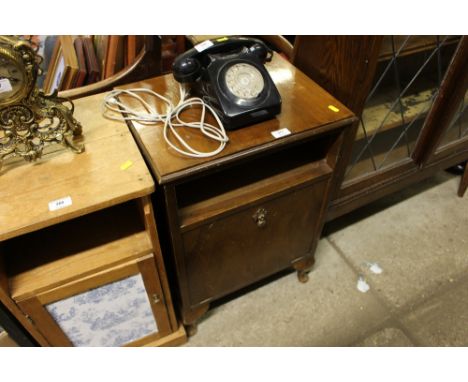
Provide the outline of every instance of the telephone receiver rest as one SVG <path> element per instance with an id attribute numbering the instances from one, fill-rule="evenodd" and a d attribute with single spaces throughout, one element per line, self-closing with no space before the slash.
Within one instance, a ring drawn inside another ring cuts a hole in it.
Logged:
<path id="1" fill-rule="evenodd" d="M 270 60 L 272 56 L 272 51 L 260 40 L 251 38 L 235 37 L 230 37 L 212 41 L 213 45 L 200 51 L 195 47 L 177 57 L 173 64 L 173 74 L 175 79 L 181 83 L 188 83 L 196 81 L 200 76 L 202 72 L 202 68 L 207 66 L 210 62 L 208 55 L 220 53 L 225 53 L 239 49 L 243 47 L 247 47 L 249 53 L 258 57 L 263 63 Z"/>

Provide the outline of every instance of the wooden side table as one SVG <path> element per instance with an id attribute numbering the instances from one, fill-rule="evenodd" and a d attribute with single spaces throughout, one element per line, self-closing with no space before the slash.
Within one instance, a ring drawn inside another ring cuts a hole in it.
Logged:
<path id="1" fill-rule="evenodd" d="M 41 345 L 73 346 L 131 346 L 177 344 L 185 341 L 185 331 L 176 320 L 155 224 L 150 196 L 154 189 L 154 183 L 135 142 L 125 124 L 104 119 L 101 115 L 101 105 L 104 95 L 100 94 L 75 101 L 75 116 L 82 123 L 85 148 L 85 153 L 75 154 L 59 146 L 51 147 L 52 151 L 37 162 L 26 164 L 22 161 L 5 163 L 0 178 L 0 299 Z"/>
<path id="2" fill-rule="evenodd" d="M 166 253 L 172 252 L 172 263 L 177 277 L 178 299 L 183 321 L 194 332 L 197 319 L 208 310 L 210 302 L 291 266 L 297 270 L 300 281 L 307 281 L 307 274 L 314 262 L 314 252 L 322 229 L 336 162 L 340 152 L 344 132 L 355 120 L 353 113 L 280 56 L 276 56 L 267 67 L 282 97 L 282 112 L 274 119 L 228 133 L 230 141 L 223 152 L 212 158 L 198 159 L 183 157 L 168 147 L 163 138 L 162 127 L 158 125 L 129 124 L 140 147 L 144 154 L 159 185 L 156 195 L 165 203 L 165 212 L 157 217 L 160 228 L 167 225 L 171 247 Z M 178 86 L 171 74 L 122 87 L 127 88 L 147 87 L 176 101 L 179 93 Z M 179 133 L 195 147 L 203 151 L 213 150 L 215 145 L 187 129 L 181 128 Z M 198 120 L 199 110 L 191 109 L 184 113 L 183 120 Z M 271 133 L 286 127 L 291 133 L 277 140 Z M 131 107 L 137 107 L 134 101 L 122 97 Z"/>

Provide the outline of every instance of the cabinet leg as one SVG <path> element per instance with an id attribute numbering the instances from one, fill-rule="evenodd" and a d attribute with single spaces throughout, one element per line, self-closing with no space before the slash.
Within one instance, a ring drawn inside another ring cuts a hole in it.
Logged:
<path id="1" fill-rule="evenodd" d="M 458 195 L 459 197 L 463 197 L 465 192 L 468 187 L 468 162 L 465 163 L 465 168 L 461 179 L 458 191 Z"/>
<path id="2" fill-rule="evenodd" d="M 198 329 L 198 323 L 194 323 L 186 326 L 186 330 L 188 337 L 192 337 L 193 336 L 197 333 Z"/>
<path id="3" fill-rule="evenodd" d="M 298 280 L 302 283 L 305 283 L 309 281 L 309 271 L 303 270 L 298 270 L 297 273 Z"/>
<path id="4" fill-rule="evenodd" d="M 293 266 L 297 273 L 298 280 L 302 283 L 306 283 L 309 279 L 309 273 L 311 270 L 315 262 L 315 260 L 314 256 L 308 256 L 294 263 Z"/>
<path id="5" fill-rule="evenodd" d="M 209 309 L 210 303 L 206 303 L 196 307 L 198 308 L 188 310 L 183 312 L 183 322 L 187 332 L 188 336 L 190 337 L 196 334 L 198 329 L 198 321 Z"/>

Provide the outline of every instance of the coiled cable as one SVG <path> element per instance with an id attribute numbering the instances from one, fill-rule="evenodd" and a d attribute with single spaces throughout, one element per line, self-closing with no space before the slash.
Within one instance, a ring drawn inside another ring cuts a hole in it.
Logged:
<path id="1" fill-rule="evenodd" d="M 213 108 L 198 97 L 187 98 L 188 93 L 184 86 L 179 86 L 180 96 L 179 102 L 176 106 L 167 98 L 157 93 L 150 89 L 141 88 L 114 90 L 107 94 L 102 105 L 103 107 L 102 114 L 108 119 L 124 121 L 130 120 L 145 124 L 163 123 L 163 135 L 166 142 L 170 147 L 179 153 L 186 156 L 198 158 L 204 158 L 216 155 L 222 151 L 229 140 L 222 122 Z M 194 129 L 199 129 L 203 135 L 219 143 L 218 147 L 214 150 L 209 152 L 201 152 L 190 146 L 181 136 L 177 131 L 177 127 L 182 127 L 182 126 Z M 183 121 L 180 115 L 184 109 L 195 106 L 201 106 L 201 115 L 199 121 L 189 122 Z M 166 104 L 166 113 L 160 113 L 146 101 L 143 99 L 142 95 L 148 95 L 158 99 Z M 143 107 L 144 111 L 138 111 L 119 100 L 122 95 L 128 96 L 135 100 Z M 219 127 L 205 122 L 205 118 L 207 110 L 212 113 Z M 183 148 L 176 146 L 169 138 L 169 130 Z M 118 113 L 110 113 L 110 111 Z"/>

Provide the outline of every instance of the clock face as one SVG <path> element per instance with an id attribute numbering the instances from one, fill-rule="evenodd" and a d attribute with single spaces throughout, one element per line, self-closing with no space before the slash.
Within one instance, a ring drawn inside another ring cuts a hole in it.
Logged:
<path id="1" fill-rule="evenodd" d="M 24 70 L 20 67 L 16 61 L 9 57 L 4 55 L 0 55 L 0 105 L 15 99 L 23 92 L 25 84 L 25 74 Z"/>
<path id="2" fill-rule="evenodd" d="M 228 90 L 235 96 L 244 100 L 250 100 L 256 98 L 261 93 L 265 86 L 263 77 L 260 71 L 253 65 L 245 63 L 238 63 L 231 66 L 225 73 L 225 80 Z"/>

